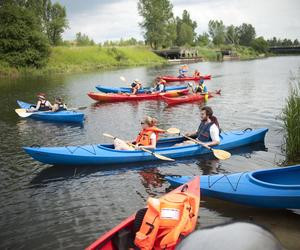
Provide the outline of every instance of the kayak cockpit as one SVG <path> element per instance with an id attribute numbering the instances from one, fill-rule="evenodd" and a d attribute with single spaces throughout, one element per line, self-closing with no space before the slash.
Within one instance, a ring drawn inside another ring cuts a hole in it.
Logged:
<path id="1" fill-rule="evenodd" d="M 250 174 L 250 178 L 253 181 L 263 184 L 268 185 L 284 187 L 295 187 L 300 188 L 300 165 L 292 168 L 288 167 L 284 167 L 280 169 L 275 169 L 259 171 L 254 172 Z"/>

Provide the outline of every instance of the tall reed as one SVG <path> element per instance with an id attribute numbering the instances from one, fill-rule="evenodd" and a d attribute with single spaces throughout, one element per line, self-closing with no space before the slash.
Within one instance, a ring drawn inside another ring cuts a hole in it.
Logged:
<path id="1" fill-rule="evenodd" d="M 284 139 L 284 149 L 286 154 L 286 158 L 287 162 L 300 162 L 300 78 L 299 80 L 300 72 L 297 78 L 291 82 L 289 95 L 286 100 L 286 104 L 283 110 L 283 119 L 285 132 Z"/>

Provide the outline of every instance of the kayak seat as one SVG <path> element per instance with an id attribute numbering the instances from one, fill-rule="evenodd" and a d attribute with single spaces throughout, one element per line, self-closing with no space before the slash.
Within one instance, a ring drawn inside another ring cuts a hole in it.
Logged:
<path id="1" fill-rule="evenodd" d="M 132 232 L 129 228 L 125 228 L 116 233 L 116 234 L 112 239 L 113 247 L 114 245 L 115 249 L 122 250 L 127 250 L 135 248 L 134 243 L 134 236 Z"/>
<path id="2" fill-rule="evenodd" d="M 268 171 L 267 173 L 263 172 L 258 172 L 253 174 L 253 177 L 258 180 L 264 182 L 272 184 L 281 185 L 300 185 L 300 168 L 298 168 L 292 171 L 289 170 L 285 171 L 275 171 L 274 172 Z"/>

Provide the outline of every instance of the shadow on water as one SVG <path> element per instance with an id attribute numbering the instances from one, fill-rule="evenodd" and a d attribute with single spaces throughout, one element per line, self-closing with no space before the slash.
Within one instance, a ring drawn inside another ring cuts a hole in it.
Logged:
<path id="1" fill-rule="evenodd" d="M 143 176 L 145 181 L 144 184 L 148 182 L 149 186 L 145 185 L 143 186 L 147 187 L 151 186 L 155 187 L 161 184 L 160 181 L 164 182 L 164 176 L 158 170 L 154 171 L 159 165 L 159 168 L 171 168 L 178 164 L 187 164 L 196 163 L 202 173 L 206 175 L 210 174 L 225 173 L 229 173 L 222 166 L 220 160 L 216 159 L 211 153 L 200 157 L 184 158 L 179 159 L 174 162 L 160 162 L 160 161 L 135 164 L 125 164 L 101 166 L 90 165 L 84 166 L 52 166 L 41 171 L 31 180 L 30 184 L 35 187 L 42 186 L 48 183 L 86 177 L 92 175 L 94 177 L 114 175 L 120 174 L 127 171 L 134 171 L 145 170 Z M 234 150 L 230 150 L 231 154 L 238 155 L 248 158 L 256 151 L 267 151 L 263 142 L 243 147 Z M 154 183 L 158 180 L 157 184 Z"/>

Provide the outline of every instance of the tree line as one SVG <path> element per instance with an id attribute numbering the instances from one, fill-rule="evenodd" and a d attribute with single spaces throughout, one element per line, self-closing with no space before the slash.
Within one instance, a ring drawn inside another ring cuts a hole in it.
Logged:
<path id="1" fill-rule="evenodd" d="M 45 65 L 50 53 L 50 45 L 58 45 L 62 43 L 62 34 L 68 26 L 65 7 L 57 3 L 52 4 L 51 0 L 0 0 L 0 63 L 3 63 L 13 67 L 24 67 L 28 66 L 37 67 L 41 67 Z"/>
<path id="2" fill-rule="evenodd" d="M 275 46 L 284 45 L 286 46 L 299 45 L 299 41 L 297 39 L 293 41 L 289 39 L 279 39 L 275 37 L 273 39 L 267 40 L 261 36 L 256 38 L 256 31 L 252 24 L 243 23 L 239 26 L 230 25 L 226 26 L 222 20 L 210 20 L 208 24 L 208 32 L 204 32 L 203 34 L 198 34 L 194 31 L 197 27 L 197 22 L 192 20 L 187 10 L 184 10 L 181 17 L 175 17 L 173 13 L 173 6 L 169 0 L 138 0 L 138 7 L 139 15 L 142 16 L 143 20 L 140 25 L 144 32 L 144 36 L 146 44 L 150 45 L 153 49 L 164 48 L 175 46 L 206 46 L 210 44 L 218 46 L 222 45 L 249 46 L 261 53 L 267 52 L 269 46 Z"/>

